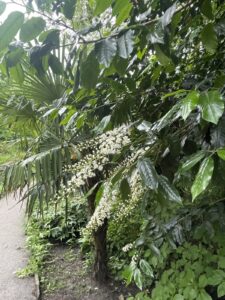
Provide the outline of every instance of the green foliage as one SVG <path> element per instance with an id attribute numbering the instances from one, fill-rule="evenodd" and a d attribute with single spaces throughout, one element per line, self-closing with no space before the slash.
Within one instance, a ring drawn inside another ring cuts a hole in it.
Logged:
<path id="1" fill-rule="evenodd" d="M 174 271 L 179 269 L 173 256 L 181 261 L 188 252 L 179 246 L 177 252 L 170 250 L 188 241 L 186 245 L 196 247 L 197 253 L 202 252 L 196 260 L 206 260 L 204 253 L 218 255 L 211 248 L 206 251 L 204 237 L 195 245 L 196 238 L 190 229 L 192 224 L 200 224 L 205 212 L 217 208 L 216 204 L 224 199 L 225 166 L 224 161 L 225 136 L 224 109 L 224 50 L 225 32 L 224 25 L 225 5 L 219 0 L 189 1 L 134 1 L 126 0 L 52 1 L 36 1 L 35 8 L 31 1 L 23 1 L 28 12 L 36 11 L 39 16 L 14 12 L 9 15 L 0 27 L 0 70 L 1 76 L 0 103 L 1 117 L 6 125 L 28 142 L 26 158 L 6 168 L 4 186 L 6 192 L 28 186 L 26 196 L 28 200 L 27 212 L 31 214 L 37 200 L 41 211 L 44 206 L 62 192 L 61 200 L 66 202 L 67 194 L 63 193 L 73 183 L 79 197 L 86 195 L 91 213 L 97 214 L 101 207 L 109 210 L 98 224 L 107 223 L 105 218 L 110 218 L 108 239 L 111 262 L 116 262 L 116 276 L 121 278 L 122 269 L 126 268 L 125 276 L 128 282 L 135 282 L 140 289 L 144 289 L 167 276 L 164 295 L 170 294 L 169 299 L 184 299 L 182 276 L 196 280 L 197 287 L 188 292 L 192 298 L 207 299 L 210 293 L 205 288 L 205 273 L 194 272 L 192 263 L 188 274 L 188 263 L 181 266 L 182 270 L 177 278 Z M 123 138 L 111 136 L 109 131 L 122 125 L 128 126 L 129 140 L 120 148 Z M 47 221 L 50 238 L 65 236 L 63 220 L 57 216 L 58 228 L 52 231 L 52 223 Z M 127 257 L 120 249 L 127 244 L 132 244 L 132 252 Z M 218 281 L 218 295 L 224 294 L 224 285 Z M 166 272 L 163 278 L 158 275 L 171 264 L 170 275 Z M 210 234 L 213 213 L 205 225 Z M 205 267 L 214 268 L 212 272 L 223 269 L 206 262 Z M 6 6 L 0 2 L 0 14 Z M 99 138 L 106 149 L 99 148 Z M 105 193 L 108 185 L 110 191 L 106 198 Z M 148 297 L 144 291 L 139 297 Z M 67 171 L 68 164 L 73 171 Z M 141 177 L 135 181 L 135 174 Z M 46 23 L 49 29 L 44 32 Z M 99 226 L 100 233 L 104 226 Z"/>

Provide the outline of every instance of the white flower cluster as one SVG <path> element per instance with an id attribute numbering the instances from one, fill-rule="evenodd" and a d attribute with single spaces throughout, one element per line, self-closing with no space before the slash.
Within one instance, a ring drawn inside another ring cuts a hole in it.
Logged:
<path id="1" fill-rule="evenodd" d="M 131 142 L 129 136 L 129 131 L 127 126 L 123 125 L 123 126 L 107 132 L 94 139 L 93 140 L 93 145 L 95 145 L 92 154 L 88 154 L 74 165 L 68 166 L 65 170 L 66 172 L 74 174 L 70 181 L 68 183 L 68 187 L 70 190 L 78 188 L 85 184 L 87 179 L 90 178 L 95 177 L 97 171 L 103 171 L 104 167 L 110 160 L 109 155 L 115 154 L 119 154 L 122 148 L 129 144 Z M 90 141 L 85 147 L 90 147 L 91 143 Z"/>
<path id="2" fill-rule="evenodd" d="M 122 249 L 123 252 L 127 252 L 132 249 L 133 249 L 134 243 L 130 243 L 126 245 L 125 245 Z"/>
<path id="3" fill-rule="evenodd" d="M 98 228 L 102 226 L 105 220 L 110 218 L 112 208 L 112 204 L 116 201 L 119 192 L 115 189 L 111 190 L 111 185 L 107 183 L 106 183 L 104 187 L 103 195 L 95 211 L 83 232 L 84 235 L 88 235 L 92 232 L 97 230 Z"/>
<path id="4" fill-rule="evenodd" d="M 145 188 L 143 187 L 141 178 L 138 172 L 136 171 L 132 174 L 130 182 L 131 195 L 130 198 L 126 201 L 125 202 L 121 202 L 115 206 L 115 212 L 114 217 L 116 222 L 120 222 L 123 219 L 129 217 L 136 208 L 142 197 L 145 191 Z"/>

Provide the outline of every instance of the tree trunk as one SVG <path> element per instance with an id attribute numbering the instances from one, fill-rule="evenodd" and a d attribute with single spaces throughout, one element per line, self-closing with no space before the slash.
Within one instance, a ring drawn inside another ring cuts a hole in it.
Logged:
<path id="1" fill-rule="evenodd" d="M 94 275 L 95 279 L 100 282 L 105 282 L 108 276 L 107 263 L 107 220 L 105 220 L 103 226 L 99 227 L 97 231 L 93 233 L 95 252 L 94 273 Z M 96 186 L 96 190 L 88 197 L 88 201 L 89 211 L 92 216 L 95 210 L 95 199 L 98 188 Z M 95 182 L 90 182 L 89 180 L 89 189 L 90 187 L 95 185 Z"/>
<path id="2" fill-rule="evenodd" d="M 107 236 L 107 220 L 105 220 L 103 225 L 93 234 L 95 247 L 95 254 L 94 273 L 95 279 L 100 282 L 103 282 L 107 280 L 108 271 L 107 268 L 107 242 L 106 244 Z"/>

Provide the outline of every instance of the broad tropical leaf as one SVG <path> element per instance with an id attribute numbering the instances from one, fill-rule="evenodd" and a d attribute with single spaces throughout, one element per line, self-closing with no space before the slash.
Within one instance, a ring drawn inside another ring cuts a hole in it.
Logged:
<path id="1" fill-rule="evenodd" d="M 208 157 L 204 159 L 200 166 L 199 170 L 197 174 L 194 182 L 191 188 L 192 197 L 193 201 L 195 200 L 197 196 L 201 194 L 207 187 L 211 180 L 214 168 L 214 162 L 213 158 L 209 157 Z"/>
<path id="2" fill-rule="evenodd" d="M 147 187 L 153 190 L 156 190 L 158 187 L 158 175 L 151 161 L 147 158 L 144 158 L 139 160 L 137 166 L 140 174 L 143 180 L 143 181 Z"/>

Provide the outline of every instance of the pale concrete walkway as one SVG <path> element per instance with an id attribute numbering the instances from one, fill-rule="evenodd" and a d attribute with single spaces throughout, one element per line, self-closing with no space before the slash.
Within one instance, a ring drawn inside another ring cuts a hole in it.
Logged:
<path id="1" fill-rule="evenodd" d="M 14 206 L 16 202 L 14 197 L 11 196 L 6 199 L 1 199 L 0 202 L 0 300 L 36 300 L 35 291 L 35 284 L 33 278 L 19 279 L 15 273 L 18 269 L 22 268 L 26 265 L 28 257 L 27 253 L 25 249 L 25 243 L 24 228 L 23 224 L 24 220 L 24 216 L 23 209 L 21 212 L 21 204 Z"/>

